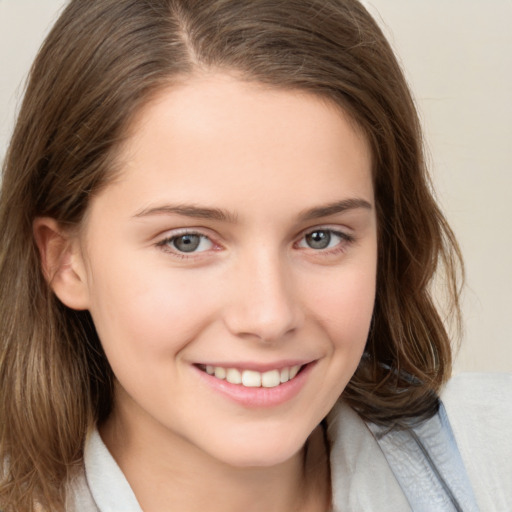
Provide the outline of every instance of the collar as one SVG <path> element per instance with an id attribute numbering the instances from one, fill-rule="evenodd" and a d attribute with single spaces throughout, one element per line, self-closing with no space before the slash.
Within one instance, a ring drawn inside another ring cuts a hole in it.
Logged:
<path id="1" fill-rule="evenodd" d="M 342 511 L 347 512 L 373 511 L 386 512 L 383 504 L 390 504 L 389 512 L 409 510 L 407 501 L 383 454 L 370 430 L 355 412 L 341 401 L 327 417 L 327 433 L 331 449 L 330 457 L 334 512 Z M 100 437 L 98 432 L 95 428 L 87 439 L 84 456 L 86 485 L 99 512 L 143 512 L 127 480 Z M 371 468 L 371 479 L 368 478 L 368 468 Z"/>
<path id="2" fill-rule="evenodd" d="M 344 402 L 340 401 L 327 417 L 327 435 L 330 446 L 330 459 L 333 512 L 364 512 L 431 511 L 433 504 L 437 512 L 451 512 L 456 510 L 450 497 L 451 492 L 466 511 L 479 511 L 469 481 L 443 406 L 441 405 L 439 414 L 417 427 L 401 431 L 390 431 L 364 421 Z M 127 480 L 95 429 L 88 438 L 84 454 L 86 486 L 99 512 L 143 512 Z M 444 486 L 446 482 L 450 483 L 449 494 Z"/>
<path id="3" fill-rule="evenodd" d="M 90 434 L 86 442 L 84 453 L 85 472 L 88 486 L 96 505 L 100 512 L 143 512 L 126 478 L 103 442 L 97 430 L 95 428 Z"/>

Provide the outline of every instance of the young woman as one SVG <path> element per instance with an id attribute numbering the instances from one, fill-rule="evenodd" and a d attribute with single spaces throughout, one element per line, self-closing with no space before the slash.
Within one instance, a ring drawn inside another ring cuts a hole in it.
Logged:
<path id="1" fill-rule="evenodd" d="M 469 443 L 463 417 L 480 395 L 491 396 L 481 382 L 452 383 L 443 407 L 438 397 L 451 372 L 450 341 L 429 289 L 435 270 L 443 267 L 453 314 L 458 315 L 458 247 L 432 196 L 423 160 L 418 119 L 406 83 L 387 42 L 365 9 L 355 0 L 73 0 L 64 11 L 37 56 L 4 167 L 0 207 L 0 344 L 0 450 L 2 461 L 0 505 L 4 511 L 175 511 L 477 510 L 510 505 L 505 485 L 510 458 L 480 440 L 485 428 L 474 420 Z M 504 400 L 508 381 L 493 385 Z M 487 413 L 498 416 L 499 406 L 489 399 Z M 461 387 L 471 396 L 468 410 Z"/>

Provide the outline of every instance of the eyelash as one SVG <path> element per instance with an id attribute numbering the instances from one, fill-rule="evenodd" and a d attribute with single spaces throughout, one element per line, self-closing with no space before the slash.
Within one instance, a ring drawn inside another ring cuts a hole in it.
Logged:
<path id="1" fill-rule="evenodd" d="M 316 249 L 304 247 L 304 249 L 309 249 L 316 253 L 326 255 L 333 255 L 341 253 L 346 250 L 346 246 L 355 242 L 355 236 L 330 228 L 317 227 L 309 230 L 303 233 L 298 241 L 294 243 L 295 247 L 309 235 L 319 232 L 329 233 L 330 237 L 335 236 L 341 239 L 335 247 L 322 249 Z M 190 253 L 182 252 L 177 249 L 171 247 L 174 241 L 186 236 L 195 236 L 199 237 L 203 240 L 208 240 L 215 248 L 216 244 L 208 236 L 196 231 L 185 231 L 172 235 L 156 243 L 156 246 L 160 248 L 165 252 L 175 257 L 183 260 L 197 258 L 197 254 L 208 251 L 201 251 L 198 253 L 192 250 Z"/>

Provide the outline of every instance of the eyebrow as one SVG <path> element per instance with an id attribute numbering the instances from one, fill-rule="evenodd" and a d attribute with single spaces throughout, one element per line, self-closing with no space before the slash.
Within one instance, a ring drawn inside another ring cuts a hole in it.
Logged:
<path id="1" fill-rule="evenodd" d="M 365 200 L 358 198 L 352 198 L 330 203 L 322 206 L 316 207 L 303 211 L 298 217 L 303 221 L 313 220 L 333 215 L 347 211 L 361 208 L 369 210 L 372 210 L 372 204 Z"/>
<path id="2" fill-rule="evenodd" d="M 233 224 L 237 222 L 238 216 L 231 212 L 217 208 L 201 207 L 191 204 L 181 204 L 175 205 L 168 204 L 159 206 L 146 208 L 133 215 L 138 218 L 156 215 L 164 215 L 175 214 L 192 218 L 214 220 Z M 373 205 L 364 199 L 355 198 L 351 198 L 316 207 L 303 211 L 299 215 L 299 220 L 304 221 L 313 220 L 360 208 L 371 210 Z"/>
<path id="3" fill-rule="evenodd" d="M 174 214 L 194 218 L 220 221 L 228 223 L 236 223 L 237 219 L 237 215 L 225 210 L 217 208 L 199 207 L 192 204 L 186 205 L 179 204 L 177 205 L 163 205 L 144 209 L 133 216 L 137 218 L 156 215 L 165 215 Z"/>

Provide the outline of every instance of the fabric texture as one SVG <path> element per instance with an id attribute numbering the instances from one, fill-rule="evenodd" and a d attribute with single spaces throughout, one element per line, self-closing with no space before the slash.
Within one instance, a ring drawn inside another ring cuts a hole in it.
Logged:
<path id="1" fill-rule="evenodd" d="M 441 404 L 437 415 L 411 429 L 391 430 L 371 424 L 367 426 L 374 435 L 414 512 L 428 512 L 434 510 L 438 512 L 478 512 L 479 509 L 463 462 L 443 405 Z"/>
<path id="2" fill-rule="evenodd" d="M 450 380 L 442 396 L 444 405 L 479 506 L 482 512 L 507 512 L 512 510 L 512 374 L 476 374 L 462 374 Z"/>
<path id="3" fill-rule="evenodd" d="M 443 405 L 436 416 L 409 431 L 387 431 L 371 424 L 367 424 L 343 401 L 337 404 L 328 417 L 327 433 L 331 446 L 330 460 L 333 497 L 333 512 L 448 512 L 460 510 L 467 512 L 503 512 L 512 510 L 512 442 L 510 438 L 510 425 L 512 421 L 512 375 L 467 374 L 452 379 L 442 394 Z M 98 434 L 95 430 L 86 442 L 84 471 L 70 486 L 68 512 L 143 512 L 130 486 Z"/>

